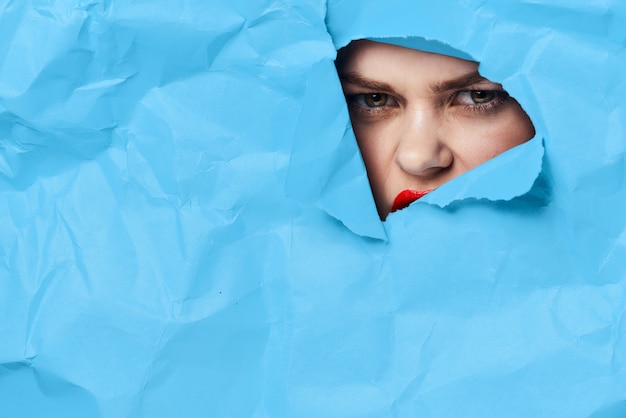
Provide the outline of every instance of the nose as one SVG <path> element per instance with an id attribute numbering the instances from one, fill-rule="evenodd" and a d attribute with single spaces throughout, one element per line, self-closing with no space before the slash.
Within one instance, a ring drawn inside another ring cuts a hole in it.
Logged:
<path id="1" fill-rule="evenodd" d="M 400 136 L 395 156 L 396 164 L 404 171 L 415 176 L 433 176 L 451 166 L 454 158 L 453 152 L 448 146 L 443 130 L 443 123 L 436 110 L 424 109 L 417 109 L 406 113 L 400 128 Z"/>

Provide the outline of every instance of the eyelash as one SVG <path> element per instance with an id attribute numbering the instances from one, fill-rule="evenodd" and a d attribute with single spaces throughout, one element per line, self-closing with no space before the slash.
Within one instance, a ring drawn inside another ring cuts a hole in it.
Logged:
<path id="1" fill-rule="evenodd" d="M 462 108 L 466 111 L 471 111 L 479 113 L 488 113 L 495 110 L 508 101 L 510 97 L 506 91 L 502 90 L 491 90 L 487 89 L 483 90 L 477 89 L 472 90 L 463 90 L 455 92 L 452 97 L 452 100 L 458 99 L 461 94 L 484 93 L 495 95 L 492 99 L 484 103 L 479 103 L 467 104 Z"/>
<path id="2" fill-rule="evenodd" d="M 390 112 L 398 105 L 399 101 L 392 94 L 377 92 L 365 92 L 361 93 L 350 94 L 346 96 L 347 103 L 351 109 L 372 116 Z M 466 94 L 481 93 L 494 94 L 494 98 L 484 103 L 476 103 L 472 98 L 473 104 L 457 104 L 453 106 L 462 106 L 463 111 L 483 114 L 492 112 L 508 101 L 510 97 L 508 93 L 503 90 L 485 89 L 457 90 L 441 102 L 443 105 L 448 104 L 453 104 L 461 95 Z M 368 95 L 384 95 L 387 100 L 392 99 L 396 104 L 391 106 L 386 103 L 380 106 L 368 106 L 365 102 Z"/>
<path id="3" fill-rule="evenodd" d="M 356 113 L 364 117 L 381 117 L 386 116 L 394 111 L 397 105 L 390 105 L 386 103 L 391 99 L 397 103 L 397 99 L 393 96 L 387 93 L 369 92 L 363 92 L 365 93 L 346 94 L 346 100 L 351 113 L 357 112 Z M 382 106 L 370 107 L 365 102 L 365 97 L 369 95 L 374 95 L 376 94 L 383 95 L 387 98 L 387 102 Z"/>

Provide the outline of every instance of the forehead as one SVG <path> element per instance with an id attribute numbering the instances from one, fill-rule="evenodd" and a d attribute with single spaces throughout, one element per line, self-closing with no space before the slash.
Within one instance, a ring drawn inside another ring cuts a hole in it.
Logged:
<path id="1" fill-rule="evenodd" d="M 338 52 L 337 66 L 341 73 L 357 73 L 368 77 L 385 78 L 416 76 L 438 79 L 446 79 L 477 71 L 478 63 L 449 56 L 416 50 L 399 46 L 366 40 L 358 40 L 351 43 Z"/>

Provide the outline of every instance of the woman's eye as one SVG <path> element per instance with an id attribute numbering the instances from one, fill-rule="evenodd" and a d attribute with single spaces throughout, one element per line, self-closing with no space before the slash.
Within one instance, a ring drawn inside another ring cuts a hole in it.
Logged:
<path id="1" fill-rule="evenodd" d="M 388 100 L 389 95 L 382 93 L 368 93 L 363 95 L 363 100 L 365 104 L 369 107 L 381 107 L 386 105 Z"/>
<path id="2" fill-rule="evenodd" d="M 378 115 L 392 111 L 400 105 L 394 96 L 386 93 L 372 92 L 374 93 L 364 93 L 348 94 L 346 97 L 348 103 L 352 111 L 361 112 L 369 116 Z"/>
<path id="3" fill-rule="evenodd" d="M 474 90 L 470 91 L 470 96 L 473 102 L 476 103 L 486 103 L 491 101 L 496 98 L 496 92 L 492 90 Z"/>
<path id="4" fill-rule="evenodd" d="M 507 92 L 502 90 L 465 90 L 457 93 L 454 98 L 454 104 L 461 105 L 470 106 L 483 105 L 507 101 L 505 100 L 509 97 Z"/>

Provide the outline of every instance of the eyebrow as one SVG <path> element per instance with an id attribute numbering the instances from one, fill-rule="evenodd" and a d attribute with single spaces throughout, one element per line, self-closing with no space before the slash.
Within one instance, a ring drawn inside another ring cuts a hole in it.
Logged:
<path id="1" fill-rule="evenodd" d="M 388 83 L 382 82 L 370 79 L 359 74 L 351 72 L 352 73 L 343 73 L 339 74 L 340 79 L 343 83 L 345 81 L 363 88 L 378 91 L 390 92 L 394 90 Z"/>
<path id="2" fill-rule="evenodd" d="M 456 90 L 464 88 L 481 81 L 489 81 L 489 80 L 480 75 L 476 70 L 451 79 L 442 81 L 431 85 L 430 88 L 434 93 L 440 93 L 452 90 Z M 339 75 L 340 79 L 342 82 L 346 81 L 362 88 L 385 92 L 393 92 L 394 90 L 389 84 L 368 78 L 358 73 L 350 72 L 352 73 L 343 73 Z"/>
<path id="3" fill-rule="evenodd" d="M 485 81 L 489 81 L 478 73 L 477 71 L 472 71 L 474 72 L 467 73 L 453 79 L 443 81 L 435 84 L 431 86 L 431 90 L 436 93 L 446 92 L 446 91 L 462 89 L 472 85 L 478 82 Z"/>

